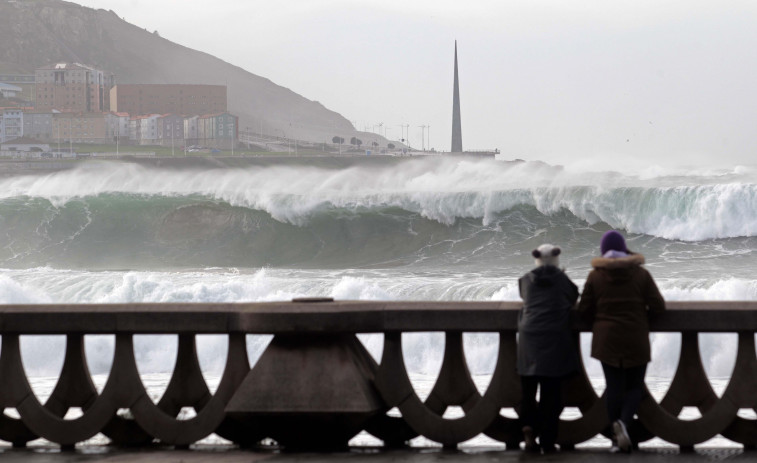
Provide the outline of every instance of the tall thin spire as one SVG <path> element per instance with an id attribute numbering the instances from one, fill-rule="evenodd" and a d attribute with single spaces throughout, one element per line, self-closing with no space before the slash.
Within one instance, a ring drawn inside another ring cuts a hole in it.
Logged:
<path id="1" fill-rule="evenodd" d="M 458 77 L 457 43 L 456 40 L 455 43 L 454 72 L 453 108 L 452 129 L 451 152 L 456 153 L 463 153 L 462 145 L 462 141 L 460 107 L 459 84 Z"/>

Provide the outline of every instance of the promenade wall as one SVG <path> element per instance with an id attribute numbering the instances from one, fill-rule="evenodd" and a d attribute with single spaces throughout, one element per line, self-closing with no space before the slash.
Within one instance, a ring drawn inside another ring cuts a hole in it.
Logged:
<path id="1" fill-rule="evenodd" d="M 482 433 L 515 449 L 522 438 L 517 420 L 503 416 L 500 409 L 520 406 L 520 384 L 515 365 L 518 302 L 384 302 L 304 300 L 276 303 L 194 304 L 0 305 L 0 407 L 14 409 L 20 418 L 0 414 L 0 439 L 19 447 L 40 436 L 68 448 L 101 432 L 118 445 L 147 445 L 155 441 L 183 448 L 213 433 L 244 446 L 253 446 L 266 436 L 289 448 L 336 448 L 346 446 L 348 439 L 363 429 L 382 440 L 389 447 L 401 446 L 418 434 L 451 448 Z M 757 359 L 754 336 L 757 331 L 757 302 L 670 302 L 666 313 L 651 321 L 651 331 L 681 333 L 681 353 L 671 386 L 660 403 L 647 394 L 631 432 L 639 442 L 657 436 L 686 450 L 719 434 L 750 449 L 757 445 L 757 422 L 737 416 L 740 409 L 757 407 Z M 58 383 L 46 403 L 41 403 L 33 392 L 23 367 L 19 343 L 19 335 L 66 334 L 65 359 Z M 580 409 L 581 418 L 561 422 L 558 443 L 566 449 L 609 430 L 604 404 L 583 371 L 569 379 L 564 388 L 564 405 Z M 148 395 L 138 373 L 133 343 L 134 334 L 175 334 L 179 340 L 175 366 L 167 390 L 156 404 Z M 413 388 L 403 360 L 402 332 L 444 332 L 446 342 L 441 372 L 428 398 L 421 400 Z M 737 359 L 728 386 L 719 397 L 708 382 L 700 355 L 698 333 L 737 333 L 738 339 Z M 464 332 L 495 332 L 499 334 L 498 357 L 490 384 L 483 395 L 477 390 L 466 363 L 462 342 Z M 211 394 L 201 373 L 194 336 L 201 334 L 228 334 L 228 359 L 217 391 Z M 86 334 L 114 334 L 115 350 L 109 378 L 101 393 L 97 392 L 88 370 L 83 341 Z M 253 368 L 249 367 L 245 339 L 246 334 L 273 334 L 273 339 Z M 381 361 L 376 362 L 357 339 L 357 333 L 384 333 Z M 678 418 L 683 407 L 698 407 L 702 416 L 694 421 Z M 443 418 L 449 406 L 460 406 L 465 416 L 455 419 Z M 183 407 L 194 407 L 197 416 L 186 420 L 176 418 Z M 78 419 L 63 419 L 71 407 L 80 407 L 83 413 Z M 575 319 L 575 337 L 590 327 Z M 387 411 L 396 407 L 401 416 L 388 416 Z"/>

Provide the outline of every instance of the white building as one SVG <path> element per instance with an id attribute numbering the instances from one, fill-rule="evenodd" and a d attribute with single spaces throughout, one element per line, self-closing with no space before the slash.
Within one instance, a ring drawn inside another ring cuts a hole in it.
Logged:
<path id="1" fill-rule="evenodd" d="M 185 145 L 193 145 L 197 144 L 198 140 L 198 124 L 199 116 L 193 116 L 184 118 L 184 130 L 183 134 L 185 141 Z"/>
<path id="2" fill-rule="evenodd" d="M 149 115 L 145 115 L 132 117 L 129 121 L 129 139 L 140 145 L 149 145 L 158 144 L 158 119 L 162 116 L 158 114 L 151 114 Z"/>
<path id="3" fill-rule="evenodd" d="M 2 119 L 0 119 L 0 143 L 17 138 L 23 137 L 23 113 L 22 109 L 16 108 L 4 108 L 2 111 Z"/>
<path id="4" fill-rule="evenodd" d="M 49 112 L 24 111 L 23 120 L 23 129 L 24 137 L 40 140 L 53 140 L 52 125 L 53 114 Z"/>
<path id="5" fill-rule="evenodd" d="M 16 98 L 22 93 L 23 89 L 17 86 L 5 83 L 0 82 L 0 93 L 3 98 Z"/>
<path id="6" fill-rule="evenodd" d="M 157 114 L 150 114 L 142 117 L 140 128 L 140 132 L 139 143 L 145 145 L 153 145 L 158 144 L 158 119 L 162 116 Z"/>
<path id="7" fill-rule="evenodd" d="M 115 141 L 117 139 L 120 141 L 127 141 L 131 138 L 130 136 L 131 126 L 129 113 L 122 113 L 110 112 L 107 117 L 107 123 L 106 128 L 107 132 L 107 136 Z"/>

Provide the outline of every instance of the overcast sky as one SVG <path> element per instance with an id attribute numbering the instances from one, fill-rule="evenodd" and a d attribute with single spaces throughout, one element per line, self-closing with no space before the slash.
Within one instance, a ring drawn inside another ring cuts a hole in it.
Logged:
<path id="1" fill-rule="evenodd" d="M 644 0 L 625 1 L 591 0 L 280 0 L 76 0 L 83 5 L 114 10 L 121 17 L 177 43 L 209 53 L 321 103 L 352 121 L 358 130 L 378 131 L 382 122 L 389 138 L 398 139 L 408 123 L 410 145 L 421 148 L 421 125 L 430 126 L 430 147 L 449 151 L 451 134 L 453 59 L 454 39 L 458 40 L 464 149 L 499 149 L 509 158 L 540 159 L 560 163 L 626 163 L 631 157 L 656 163 L 755 164 L 757 145 L 757 1 Z"/>

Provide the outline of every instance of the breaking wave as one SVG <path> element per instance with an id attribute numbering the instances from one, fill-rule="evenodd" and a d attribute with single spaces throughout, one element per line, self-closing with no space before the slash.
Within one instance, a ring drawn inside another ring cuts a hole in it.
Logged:
<path id="1" fill-rule="evenodd" d="M 354 166 L 339 170 L 308 166 L 266 166 L 242 169 L 164 170 L 120 163 L 93 164 L 51 174 L 0 179 L 0 265 L 15 266 L 61 265 L 88 268 L 128 268 L 184 266 L 297 266 L 326 267 L 400 265 L 444 256 L 444 263 L 470 261 L 528 251 L 529 239 L 546 234 L 555 241 L 570 239 L 596 242 L 596 234 L 613 227 L 632 234 L 689 242 L 757 236 L 757 182 L 752 182 L 752 171 L 736 170 L 731 173 L 647 178 L 613 173 L 574 173 L 539 163 L 427 159 L 380 166 Z M 522 250 L 513 243 L 526 243 Z"/>

